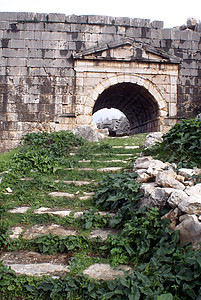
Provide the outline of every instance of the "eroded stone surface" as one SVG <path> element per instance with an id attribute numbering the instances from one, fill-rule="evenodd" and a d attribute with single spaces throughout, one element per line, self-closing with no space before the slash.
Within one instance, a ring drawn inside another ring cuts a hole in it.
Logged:
<path id="1" fill-rule="evenodd" d="M 9 237 L 12 239 L 18 238 L 21 233 L 23 232 L 24 228 L 19 226 L 15 227 L 13 227 L 8 230 L 12 233 L 9 233 Z"/>
<path id="2" fill-rule="evenodd" d="M 76 186 L 88 185 L 95 182 L 91 181 L 92 182 L 88 181 L 78 181 L 70 180 L 68 181 L 62 181 L 62 183 L 66 184 L 70 184 L 68 185 L 72 184 Z M 59 183 L 60 181 L 59 180 L 55 180 L 55 183 Z"/>
<path id="3" fill-rule="evenodd" d="M 65 192 L 52 192 L 48 194 L 54 198 L 61 197 L 74 198 L 75 196 L 76 195 Z"/>
<path id="4" fill-rule="evenodd" d="M 26 231 L 23 236 L 26 239 L 32 239 L 40 235 L 45 235 L 50 234 L 54 235 L 63 236 L 75 235 L 78 233 L 74 230 L 72 230 L 64 227 L 60 225 L 54 224 L 47 224 L 45 225 L 35 225 L 26 230 Z"/>
<path id="5" fill-rule="evenodd" d="M 57 215 L 61 217 L 69 216 L 71 212 L 71 210 L 65 209 L 53 209 L 45 207 L 42 207 L 33 211 L 35 212 L 33 213 L 38 214 L 43 214 L 47 213 L 53 215 Z"/>
<path id="6" fill-rule="evenodd" d="M 26 213 L 30 208 L 31 210 L 31 208 L 27 206 L 22 206 L 24 207 L 19 207 L 9 210 L 10 213 L 18 213 L 22 214 Z"/>
<path id="7" fill-rule="evenodd" d="M 114 172 L 119 171 L 123 169 L 122 167 L 105 167 L 107 168 L 102 168 L 96 170 L 99 172 Z"/>
<path id="8" fill-rule="evenodd" d="M 53 275 L 60 276 L 65 273 L 70 271 L 68 266 L 57 265 L 50 263 L 40 263 L 38 264 L 6 264 L 6 266 L 11 267 L 12 271 L 13 270 L 19 275 L 36 276 Z"/>
<path id="9" fill-rule="evenodd" d="M 68 258 L 67 254 L 62 254 L 50 255 L 37 253 L 37 252 L 20 251 L 18 252 L 10 252 L 4 253 L 0 256 L 0 260 L 2 260 L 4 265 L 12 268 L 18 275 L 23 274 L 30 276 L 36 276 L 49 275 L 60 276 L 69 271 L 67 263 L 68 262 Z"/>
<path id="10" fill-rule="evenodd" d="M 200 196 L 196 194 L 185 198 L 182 202 L 179 203 L 178 208 L 183 212 L 189 214 L 201 215 L 201 196 Z"/>
<path id="11" fill-rule="evenodd" d="M 104 242 L 107 239 L 108 235 L 116 235 L 118 231 L 119 230 L 109 229 L 98 229 L 91 231 L 91 234 L 90 232 L 89 238 L 93 238 L 100 237 Z"/>
<path id="12" fill-rule="evenodd" d="M 83 274 L 85 274 L 89 276 L 91 278 L 98 280 L 111 280 L 120 275 L 120 276 L 124 276 L 124 274 L 123 270 L 126 271 L 132 270 L 131 269 L 131 268 L 127 266 L 123 265 L 119 266 L 119 268 L 118 269 L 114 269 L 108 264 L 96 264 L 92 265 L 83 271 Z"/>

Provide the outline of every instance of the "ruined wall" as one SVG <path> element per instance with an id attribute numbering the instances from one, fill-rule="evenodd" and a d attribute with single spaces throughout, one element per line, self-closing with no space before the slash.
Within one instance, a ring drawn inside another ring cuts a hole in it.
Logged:
<path id="1" fill-rule="evenodd" d="M 179 74 L 177 88 L 177 118 L 183 118 L 193 116 L 200 112 L 201 62 L 200 52 L 201 48 L 200 38 L 201 34 L 201 24 L 186 27 L 169 29 L 163 28 L 163 22 L 140 19 L 118 18 L 103 16 L 68 16 L 61 14 L 8 13 L 0 13 L 0 113 L 1 151 L 14 147 L 25 132 L 36 130 L 50 130 L 70 129 L 76 126 L 76 105 L 75 101 L 76 89 L 76 74 L 72 54 L 96 46 L 114 41 L 119 41 L 125 37 L 131 37 L 138 41 L 162 48 L 170 54 L 180 57 L 182 61 L 179 66 Z"/>

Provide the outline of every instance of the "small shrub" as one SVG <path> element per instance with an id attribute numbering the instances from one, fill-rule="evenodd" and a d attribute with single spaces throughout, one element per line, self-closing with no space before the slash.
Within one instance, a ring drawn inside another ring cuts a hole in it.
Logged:
<path id="1" fill-rule="evenodd" d="M 163 160 L 171 162 L 177 162 L 179 167 L 195 167 L 193 166 L 201 167 L 201 119 L 191 119 L 189 120 L 184 120 L 180 123 L 175 125 L 171 128 L 169 132 L 163 135 L 163 142 L 158 144 L 152 148 L 144 153 L 152 154 Z"/>
<path id="2" fill-rule="evenodd" d="M 64 157 L 65 157 L 70 161 L 71 159 L 69 153 L 73 148 L 83 144 L 84 143 L 83 139 L 78 138 L 69 131 L 61 131 L 59 132 L 55 132 L 49 133 L 45 132 L 39 133 L 31 133 L 27 134 L 23 137 L 21 141 L 21 145 L 18 149 L 18 152 L 14 156 L 12 160 L 11 166 L 13 171 L 19 171 L 24 174 L 32 169 L 44 173 L 51 173 L 57 170 L 58 166 L 64 163 Z"/>

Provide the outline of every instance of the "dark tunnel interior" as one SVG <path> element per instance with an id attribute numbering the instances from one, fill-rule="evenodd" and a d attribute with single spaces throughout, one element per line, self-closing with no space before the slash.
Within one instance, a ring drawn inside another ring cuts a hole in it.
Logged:
<path id="1" fill-rule="evenodd" d="M 143 87 L 136 84 L 130 83 L 120 83 L 109 87 L 100 94 L 95 104 L 93 109 L 93 113 L 94 113 L 101 109 L 106 108 L 114 108 L 118 109 L 125 114 L 130 124 L 131 134 L 143 133 L 157 131 L 159 130 L 159 126 L 158 121 L 159 111 L 157 103 L 154 98 L 149 92 L 148 90 Z"/>

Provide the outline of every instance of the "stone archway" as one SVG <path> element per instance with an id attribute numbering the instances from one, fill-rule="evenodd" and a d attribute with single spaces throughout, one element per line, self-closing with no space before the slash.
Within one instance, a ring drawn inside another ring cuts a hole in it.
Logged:
<path id="1" fill-rule="evenodd" d="M 178 68 L 178 62 L 173 56 L 161 52 L 157 49 L 153 49 L 142 45 L 130 39 L 125 40 L 108 44 L 83 51 L 74 55 L 74 66 L 76 82 L 76 92 L 75 96 L 76 100 L 76 125 L 86 124 L 90 124 L 92 119 L 92 113 L 101 108 L 106 107 L 112 107 L 120 109 L 128 117 L 134 132 L 161 131 L 167 131 L 171 125 L 174 125 L 177 119 L 177 90 Z M 120 93 L 128 96 L 117 96 Z M 105 99 L 110 99 L 108 104 Z M 111 92 L 114 96 L 110 96 Z M 122 102 L 124 104 L 117 104 Z"/>
<path id="2" fill-rule="evenodd" d="M 136 133 L 158 131 L 161 129 L 162 122 L 162 118 L 167 114 L 167 104 L 166 104 L 157 88 L 148 80 L 140 76 L 128 76 L 116 75 L 105 80 L 100 83 L 94 88 L 92 93 L 88 97 L 87 102 L 93 104 L 92 110 L 92 114 L 99 110 L 103 108 L 114 108 L 118 109 L 124 113 L 128 119 L 131 127 L 131 133 L 135 134 Z"/>

